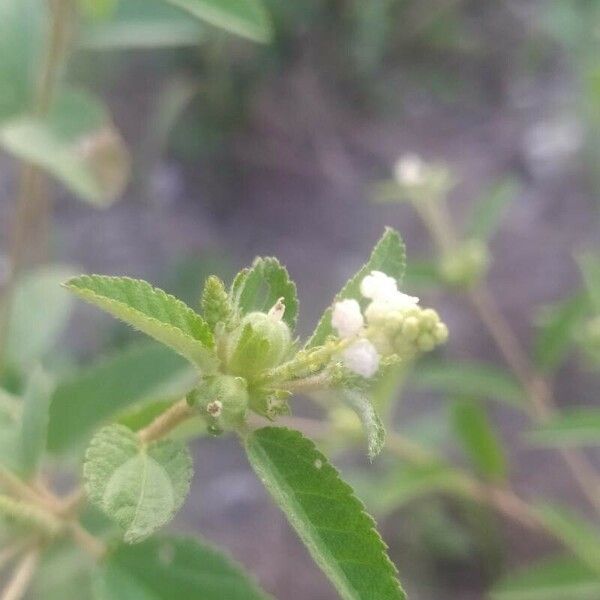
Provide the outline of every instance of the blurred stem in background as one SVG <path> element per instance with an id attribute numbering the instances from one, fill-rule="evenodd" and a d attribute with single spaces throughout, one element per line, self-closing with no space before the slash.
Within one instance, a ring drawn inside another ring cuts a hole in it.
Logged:
<path id="1" fill-rule="evenodd" d="M 47 255 L 51 214 L 51 200 L 47 186 L 47 181 L 43 171 L 29 162 L 23 161 L 19 169 L 18 187 L 13 222 L 10 229 L 9 268 L 0 307 L 0 370 L 5 347 L 8 323 L 17 279 L 21 270 L 30 259 L 40 261 Z M 50 21 L 44 62 L 40 68 L 37 92 L 32 109 L 35 116 L 41 119 L 47 115 L 53 103 L 55 92 L 68 47 L 74 8 L 73 0 L 48 0 L 51 17 Z"/>

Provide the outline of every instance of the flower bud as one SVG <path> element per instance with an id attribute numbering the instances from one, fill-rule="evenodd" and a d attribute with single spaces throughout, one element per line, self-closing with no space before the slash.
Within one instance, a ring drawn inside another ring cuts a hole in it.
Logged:
<path id="1" fill-rule="evenodd" d="M 487 247 L 480 240 L 472 239 L 467 241 L 453 253 L 444 258 L 440 266 L 441 275 L 448 284 L 459 287 L 469 287 L 475 284 L 483 275 L 487 269 L 489 262 L 489 255 Z"/>
<path id="2" fill-rule="evenodd" d="M 446 342 L 448 338 L 449 333 L 446 324 L 442 322 L 438 322 L 433 329 L 432 334 L 438 344 L 442 344 Z"/>
<path id="3" fill-rule="evenodd" d="M 420 323 L 422 330 L 428 331 L 433 330 L 435 326 L 439 323 L 440 319 L 438 313 L 433 309 L 429 308 L 422 311 L 420 317 Z"/>
<path id="4" fill-rule="evenodd" d="M 285 322 L 271 315 L 259 312 L 253 312 L 245 316 L 238 327 L 230 334 L 226 342 L 225 360 L 227 371 L 232 374 L 239 375 L 251 380 L 264 370 L 272 368 L 280 364 L 287 354 L 291 346 L 291 332 Z"/>
<path id="5" fill-rule="evenodd" d="M 206 378 L 198 388 L 188 395 L 188 403 L 195 405 L 208 420 L 213 429 L 225 430 L 240 426 L 244 421 L 248 403 L 247 381 L 241 377 L 226 375 L 219 375 Z"/>
<path id="6" fill-rule="evenodd" d="M 434 349 L 436 345 L 436 341 L 434 337 L 430 333 L 424 332 L 426 333 L 421 333 L 417 339 L 416 343 L 418 348 L 422 352 L 428 352 Z"/>
<path id="7" fill-rule="evenodd" d="M 401 333 L 403 338 L 408 341 L 413 341 L 418 338 L 419 332 L 419 320 L 416 316 L 411 316 L 405 319 L 401 327 Z"/>

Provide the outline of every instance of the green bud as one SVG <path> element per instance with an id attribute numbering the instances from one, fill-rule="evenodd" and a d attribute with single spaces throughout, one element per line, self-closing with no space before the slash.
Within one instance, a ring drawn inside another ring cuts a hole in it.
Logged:
<path id="1" fill-rule="evenodd" d="M 278 314 L 269 314 L 258 312 L 253 312 L 245 316 L 238 327 L 230 334 L 226 342 L 226 368 L 229 373 L 242 376 L 252 380 L 263 371 L 274 367 L 280 364 L 287 354 L 291 346 L 291 333 L 286 323 L 278 318 Z"/>
<path id="2" fill-rule="evenodd" d="M 453 253 L 445 257 L 442 261 L 440 268 L 442 277 L 448 284 L 459 287 L 470 287 L 479 281 L 486 271 L 489 264 L 489 253 L 487 248 L 484 243 L 476 239 L 468 240 Z"/>
<path id="3" fill-rule="evenodd" d="M 385 356 L 395 353 L 394 352 L 392 341 L 386 330 L 376 329 L 368 333 L 368 338 L 375 347 L 380 355 Z"/>
<path id="4" fill-rule="evenodd" d="M 436 341 L 432 334 L 425 332 L 426 333 L 421 333 L 417 339 L 417 346 L 420 351 L 424 352 L 428 352 L 434 349 L 436 345 Z"/>
<path id="5" fill-rule="evenodd" d="M 422 310 L 420 317 L 420 324 L 422 329 L 428 331 L 433 329 L 439 323 L 440 319 L 438 313 L 433 309 L 430 308 Z"/>
<path id="6" fill-rule="evenodd" d="M 232 307 L 223 281 L 215 275 L 211 275 L 206 280 L 203 291 L 201 301 L 202 310 L 204 318 L 213 328 L 219 322 L 224 322 L 228 320 L 232 313 Z"/>
<path id="7" fill-rule="evenodd" d="M 226 375 L 219 375 L 212 377 L 205 378 L 200 386 L 188 395 L 188 403 L 197 406 L 200 412 L 209 420 L 209 424 L 223 430 L 240 426 L 244 421 L 248 405 L 248 394 L 246 380 L 241 377 Z"/>
<path id="8" fill-rule="evenodd" d="M 442 322 L 438 322 L 435 326 L 432 333 L 438 345 L 446 342 L 448 338 L 449 333 L 446 324 Z"/>
<path id="9" fill-rule="evenodd" d="M 408 341 L 413 341 L 418 338 L 419 332 L 419 319 L 415 316 L 408 316 L 404 321 L 401 328 L 401 334 L 404 339 Z"/>

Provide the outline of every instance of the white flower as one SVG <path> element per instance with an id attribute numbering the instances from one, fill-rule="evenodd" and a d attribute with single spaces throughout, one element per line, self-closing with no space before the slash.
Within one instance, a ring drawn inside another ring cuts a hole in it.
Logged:
<path id="1" fill-rule="evenodd" d="M 397 284 L 396 280 L 382 272 L 378 271 L 372 271 L 369 275 L 365 276 L 362 281 L 360 287 L 361 294 L 365 297 L 374 300 L 379 299 L 384 300 L 393 296 L 398 293 Z"/>
<path id="2" fill-rule="evenodd" d="M 362 338 L 357 341 L 348 348 L 342 352 L 343 364 L 351 371 L 366 378 L 372 377 L 377 371 L 379 367 L 379 355 L 375 347 L 369 340 Z"/>
<path id="3" fill-rule="evenodd" d="M 406 154 L 397 161 L 394 167 L 394 175 L 398 183 L 405 186 L 414 186 L 423 184 L 425 180 L 425 164 L 421 158 L 415 154 Z"/>
<path id="4" fill-rule="evenodd" d="M 359 332 L 364 325 L 364 321 L 359 304 L 356 300 L 346 299 L 335 303 L 332 316 L 332 325 L 337 331 L 341 338 L 346 338 L 351 337 Z"/>

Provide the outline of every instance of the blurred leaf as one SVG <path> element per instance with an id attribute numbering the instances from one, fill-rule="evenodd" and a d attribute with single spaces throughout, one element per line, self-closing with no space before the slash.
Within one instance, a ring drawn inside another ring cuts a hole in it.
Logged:
<path id="1" fill-rule="evenodd" d="M 119 0 L 78 0 L 78 2 L 81 12 L 84 17 L 88 17 L 93 20 L 104 20 L 110 17 L 117 9 L 119 5 Z M 124 3 L 127 4 L 132 0 L 128 0 Z"/>
<path id="2" fill-rule="evenodd" d="M 280 297 L 284 299 L 285 309 L 283 319 L 293 331 L 296 324 L 298 309 L 298 301 L 295 283 L 290 279 L 287 269 L 278 262 L 277 258 L 256 258 L 250 268 L 242 270 L 236 277 L 233 282 L 230 295 L 234 305 L 243 315 L 255 311 L 266 312 L 275 305 Z"/>
<path id="3" fill-rule="evenodd" d="M 509 203 L 514 200 L 519 191 L 519 184 L 515 179 L 507 177 L 497 182 L 489 188 L 479 200 L 475 206 L 469 223 L 466 230 L 468 237 L 479 239 L 483 241 L 489 240 L 496 231 L 507 209 Z"/>
<path id="4" fill-rule="evenodd" d="M 468 400 L 458 400 L 451 405 L 454 428 L 463 447 L 478 471 L 488 479 L 493 480 L 505 480 L 507 472 L 507 464 L 505 455 L 500 442 L 483 406 L 474 401 Z"/>
<path id="5" fill-rule="evenodd" d="M 118 351 L 88 367 L 73 374 L 59 383 L 52 399 L 48 437 L 48 447 L 54 451 L 64 451 L 83 441 L 94 429 L 127 407 L 156 399 L 174 398 L 187 392 L 193 384 L 191 369 L 181 358 L 164 347 L 151 343 L 143 343 Z"/>
<path id="6" fill-rule="evenodd" d="M 573 333 L 589 303 L 583 294 L 577 294 L 551 307 L 545 307 L 538 318 L 539 324 L 538 331 L 534 341 L 534 357 L 537 365 L 548 372 L 558 367 L 571 346 Z"/>
<path id="7" fill-rule="evenodd" d="M 455 362 L 446 361 L 442 362 L 427 361 L 421 363 L 416 366 L 411 382 L 413 386 L 420 390 L 431 390 L 449 395 L 458 396 L 478 397 L 496 400 L 520 409 L 524 409 L 524 394 L 518 382 L 509 374 L 503 370 L 488 364 L 467 361 Z"/>
<path id="8" fill-rule="evenodd" d="M 8 363 L 23 370 L 32 364 L 44 358 L 54 349 L 59 337 L 65 329 L 73 303 L 72 299 L 61 287 L 61 283 L 73 274 L 71 269 L 65 266 L 56 265 L 51 267 L 45 267 L 24 275 L 17 284 L 8 325 L 5 357 Z"/>
<path id="9" fill-rule="evenodd" d="M 536 512 L 543 525 L 565 544 L 580 560 L 600 575 L 600 530 L 592 523 L 562 507 L 558 507 L 548 504 L 543 504 L 536 507 Z"/>
<path id="10" fill-rule="evenodd" d="M 141 49 L 187 46 L 197 46 L 204 38 L 204 27 L 176 8 L 170 6 L 162 0 L 128 0 L 120 3 L 110 17 L 102 20 L 91 19 L 84 23 L 79 42 L 83 47 L 96 50 Z"/>
<path id="11" fill-rule="evenodd" d="M 378 455 L 379 455 L 385 444 L 385 429 L 371 401 L 365 394 L 358 390 L 350 389 L 340 390 L 343 401 L 355 411 L 360 420 L 367 437 L 368 445 L 368 456 L 371 461 Z"/>
<path id="12" fill-rule="evenodd" d="M 373 270 L 379 270 L 401 282 L 404 275 L 406 262 L 405 251 L 405 245 L 397 231 L 387 227 L 384 233 L 374 248 L 367 263 L 353 276 L 349 280 L 336 296 L 334 301 L 351 298 L 361 299 L 360 286 L 363 278 Z M 333 334 L 333 329 L 331 325 L 331 307 L 326 310 L 311 337 L 306 344 L 306 348 L 322 345 L 329 335 Z"/>
<path id="13" fill-rule="evenodd" d="M 597 600 L 600 596 L 600 577 L 585 565 L 570 557 L 557 557 L 522 569 L 505 577 L 495 584 L 490 593 L 491 600 Z"/>
<path id="14" fill-rule="evenodd" d="M 186 11 L 192 15 L 213 25 L 258 42 L 268 42 L 272 37 L 271 25 L 267 14 L 260 0 L 164 0 Z"/>
<path id="15" fill-rule="evenodd" d="M 267 427 L 253 432 L 246 438 L 246 449 L 251 463 L 259 478 L 283 511 L 316 562 L 330 579 L 344 600 L 403 600 L 405 596 L 396 577 L 396 569 L 387 556 L 385 545 L 376 531 L 373 520 L 368 516 L 348 485 L 341 480 L 337 471 L 316 448 L 312 441 L 302 436 L 299 432 L 283 428 Z"/>
<path id="16" fill-rule="evenodd" d="M 22 404 L 23 403 L 0 388 L 0 463 L 12 470 L 18 470 L 20 463 L 20 431 L 18 425 L 21 416 Z"/>
<path id="17" fill-rule="evenodd" d="M 157 537 L 132 547 L 122 546 L 110 554 L 99 570 L 94 582 L 95 600 L 268 600 L 269 596 L 259 588 L 237 563 L 208 546 L 196 540 L 171 537 Z"/>
<path id="18" fill-rule="evenodd" d="M 85 487 L 89 500 L 124 529 L 124 540 L 128 543 L 137 543 L 168 522 L 182 505 L 189 490 L 192 473 L 192 460 L 188 450 L 184 445 L 168 439 L 145 445 L 141 443 L 136 433 L 121 425 L 108 425 L 95 435 L 87 451 L 84 466 Z"/>
<path id="19" fill-rule="evenodd" d="M 78 296 L 155 339 L 183 356 L 206 373 L 212 372 L 216 368 L 217 360 L 214 350 L 214 339 L 209 327 L 202 317 L 180 300 L 158 288 L 155 288 L 145 281 L 123 277 L 114 277 L 95 275 L 85 275 L 68 280 L 65 286 Z"/>
<path id="20" fill-rule="evenodd" d="M 600 313 L 600 257 L 591 253 L 587 253 L 579 256 L 577 260 L 581 271 L 585 286 L 596 312 Z"/>
<path id="21" fill-rule="evenodd" d="M 543 446 L 600 446 L 600 408 L 589 407 L 566 410 L 555 416 L 549 421 L 526 434 L 526 439 L 533 444 Z"/>
<path id="22" fill-rule="evenodd" d="M 54 385 L 50 378 L 41 368 L 36 368 L 29 376 L 23 397 L 23 407 L 20 432 L 21 468 L 25 475 L 29 477 L 35 474 L 40 464 L 46 449 L 47 436 L 49 419 L 49 409 Z"/>
<path id="23" fill-rule="evenodd" d="M 406 289 L 425 289 L 437 286 L 441 283 L 438 265 L 432 262 L 411 260 L 406 266 L 405 283 Z"/>
<path id="24" fill-rule="evenodd" d="M 108 206 L 121 195 L 129 177 L 129 155 L 119 134 L 113 125 L 108 114 L 98 100 L 86 93 L 71 90 L 61 94 L 46 117 L 22 115 L 0 124 L 0 143 L 8 152 L 45 170 L 58 179 L 82 199 L 99 206 Z"/>
<path id="25" fill-rule="evenodd" d="M 44 50 L 44 27 L 47 20 L 47 4 L 42 0 L 0 0 L 0 122 L 30 107 L 35 91 L 36 76 Z"/>
<path id="26" fill-rule="evenodd" d="M 359 495 L 367 504 L 369 508 L 379 515 L 386 515 L 415 500 L 434 494 L 449 492 L 450 493 L 461 493 L 463 483 L 460 474 L 450 466 L 436 463 L 431 465 L 417 466 L 406 464 L 399 465 L 383 476 L 379 475 L 353 478 L 352 482 L 356 484 Z"/>

